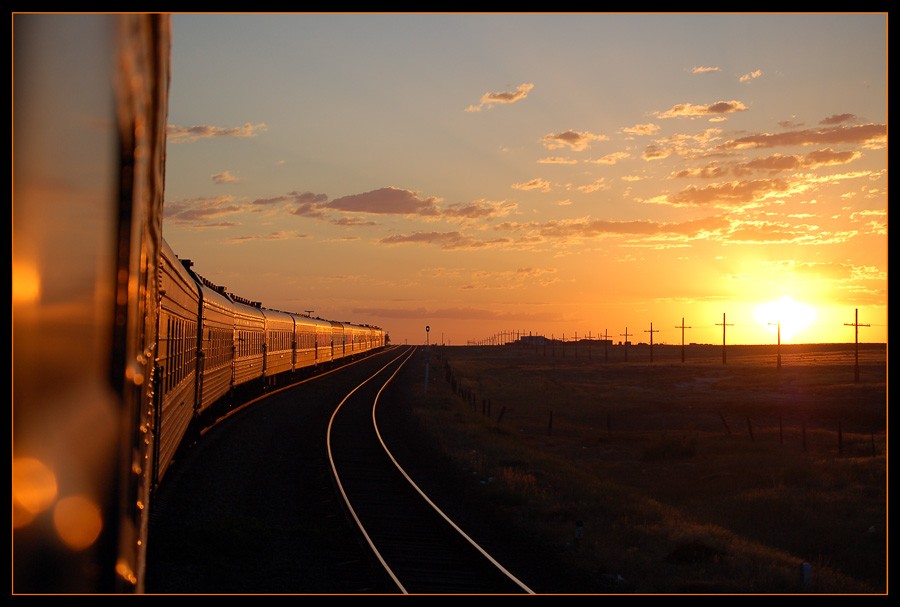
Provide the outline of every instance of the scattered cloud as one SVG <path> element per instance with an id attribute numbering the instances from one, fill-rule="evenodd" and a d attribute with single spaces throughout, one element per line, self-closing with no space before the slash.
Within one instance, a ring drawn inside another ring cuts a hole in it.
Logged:
<path id="1" fill-rule="evenodd" d="M 610 189 L 610 185 L 608 185 L 605 178 L 599 178 L 590 184 L 579 186 L 576 189 L 584 193 L 591 193 L 595 192 L 599 190 L 606 190 Z"/>
<path id="2" fill-rule="evenodd" d="M 387 245 L 410 244 L 431 244 L 443 249 L 477 249 L 494 246 L 508 242 L 508 239 L 497 239 L 490 241 L 480 241 L 456 231 L 451 232 L 418 232 L 407 235 L 396 235 L 383 238 L 379 242 Z"/>
<path id="3" fill-rule="evenodd" d="M 393 187 L 385 187 L 379 189 L 363 193 L 336 198 L 327 204 L 327 208 L 332 210 L 378 214 L 420 215 L 431 216 L 437 215 L 439 211 L 435 204 L 441 200 L 434 197 L 420 198 L 416 192 Z"/>
<path id="4" fill-rule="evenodd" d="M 828 128 L 800 130 L 774 134 L 767 133 L 751 135 L 728 141 L 720 146 L 721 149 L 741 149 L 837 144 L 859 144 L 874 147 L 880 147 L 886 143 L 887 135 L 886 125 L 871 124 L 852 126 L 840 126 Z"/>
<path id="5" fill-rule="evenodd" d="M 628 135 L 652 135 L 659 131 L 661 127 L 653 123 L 646 123 L 644 124 L 637 124 L 631 127 L 625 127 L 621 130 Z"/>
<path id="6" fill-rule="evenodd" d="M 680 117 L 713 116 L 728 114 L 741 111 L 745 111 L 749 109 L 746 105 L 738 101 L 733 100 L 729 101 L 719 101 L 709 105 L 696 105 L 687 103 L 677 104 L 668 110 L 654 113 L 656 117 L 662 119 Z"/>
<path id="7" fill-rule="evenodd" d="M 367 226 L 373 226 L 378 225 L 376 222 L 359 218 L 343 216 L 330 221 L 335 225 L 346 227 Z"/>
<path id="8" fill-rule="evenodd" d="M 605 155 L 598 159 L 593 159 L 584 161 L 588 163 L 607 165 L 614 165 L 621 160 L 629 159 L 632 156 L 626 152 L 615 152 Z"/>
<path id="9" fill-rule="evenodd" d="M 221 196 L 212 198 L 197 198 L 173 201 L 166 201 L 164 205 L 164 217 L 167 222 L 183 224 L 201 224 L 196 227 L 220 227 L 224 225 L 234 225 L 230 223 L 220 224 L 210 224 L 209 222 L 228 216 L 242 213 L 245 209 L 240 205 L 236 203 L 233 196 Z"/>
<path id="10" fill-rule="evenodd" d="M 223 171 L 223 172 L 215 174 L 211 176 L 212 181 L 216 184 L 230 183 L 234 183 L 239 181 L 239 179 L 228 171 Z"/>
<path id="11" fill-rule="evenodd" d="M 766 172 L 772 174 L 784 171 L 808 170 L 825 166 L 845 164 L 861 158 L 861 153 L 857 151 L 846 151 L 838 152 L 827 148 L 811 152 L 806 155 L 792 155 L 776 154 L 730 165 L 724 165 L 717 163 L 711 163 L 703 167 L 683 169 L 669 175 L 669 179 L 695 178 L 706 179 L 716 179 L 723 178 L 730 174 L 739 177 L 744 177 L 755 172 Z"/>
<path id="12" fill-rule="evenodd" d="M 306 238 L 309 236 L 292 231 L 282 231 L 274 231 L 267 234 L 234 237 L 227 239 L 231 242 L 236 243 L 243 243 L 253 241 L 272 241 L 289 240 Z"/>
<path id="13" fill-rule="evenodd" d="M 692 68 L 691 73 L 696 74 L 707 73 L 712 72 L 716 72 L 720 71 L 720 67 L 712 67 L 696 66 Z"/>
<path id="14" fill-rule="evenodd" d="M 515 211 L 518 205 L 516 203 L 503 201 L 495 202 L 481 200 L 472 203 L 462 204 L 452 204 L 443 208 L 440 213 L 441 217 L 452 219 L 471 220 L 481 220 L 506 216 Z"/>
<path id="15" fill-rule="evenodd" d="M 575 159 L 566 158 L 562 157 L 557 157 L 548 157 L 540 159 L 537 162 L 541 164 L 577 164 L 578 161 Z"/>
<path id="16" fill-rule="evenodd" d="M 595 134 L 588 132 L 579 132 L 570 130 L 559 133 L 552 133 L 545 135 L 542 139 L 543 146 L 550 150 L 558 149 L 568 147 L 574 151 L 583 151 L 589 147 L 590 142 L 608 140 L 607 136 L 600 134 Z"/>
<path id="17" fill-rule="evenodd" d="M 743 75 L 739 77 L 739 82 L 744 83 L 751 81 L 762 76 L 762 71 L 758 69 Z"/>
<path id="18" fill-rule="evenodd" d="M 263 123 L 256 124 L 246 123 L 242 127 L 225 128 L 208 125 L 198 125 L 186 127 L 171 124 L 167 126 L 167 143 L 183 143 L 192 142 L 197 140 L 224 137 L 254 137 L 259 132 L 267 130 L 267 125 Z"/>
<path id="19" fill-rule="evenodd" d="M 856 115 L 849 113 L 844 113 L 842 114 L 836 114 L 828 117 L 820 121 L 820 124 L 825 125 L 834 125 L 843 123 L 848 122 L 852 122 L 856 121 Z"/>
<path id="20" fill-rule="evenodd" d="M 536 178 L 522 183 L 516 183 L 511 186 L 514 189 L 525 191 L 534 190 L 539 190 L 543 192 L 548 192 L 551 188 L 549 182 L 540 178 Z"/>
<path id="21" fill-rule="evenodd" d="M 659 139 L 646 147 L 642 155 L 643 160 L 655 160 L 665 158 L 673 154 L 684 156 L 699 156 L 708 154 L 709 146 L 720 138 L 722 130 L 718 128 L 709 128 L 698 134 L 674 134 L 668 137 Z"/>
<path id="22" fill-rule="evenodd" d="M 701 187 L 691 186 L 675 194 L 665 196 L 645 201 L 681 207 L 712 207 L 729 209 L 752 208 L 807 189 L 809 185 L 805 182 L 798 180 L 794 181 L 783 179 L 759 179 L 761 180 L 738 181 L 713 184 Z"/>
<path id="23" fill-rule="evenodd" d="M 466 108 L 466 112 L 476 112 L 492 108 L 494 104 L 511 104 L 526 98 L 528 94 L 534 87 L 534 83 L 523 83 L 518 86 L 515 91 L 497 92 L 488 92 L 481 96 L 479 105 L 471 105 Z"/>

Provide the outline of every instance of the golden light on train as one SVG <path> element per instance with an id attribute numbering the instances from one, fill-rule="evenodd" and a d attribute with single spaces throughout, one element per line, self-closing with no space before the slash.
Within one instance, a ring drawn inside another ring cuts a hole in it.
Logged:
<path id="1" fill-rule="evenodd" d="M 82 496 L 70 496 L 59 501 L 54 509 L 53 520 L 56 531 L 60 539 L 69 547 L 74 550 L 81 550 L 89 547 L 97 540 L 102 529 L 102 516 L 99 507 L 91 500 Z"/>
<path id="2" fill-rule="evenodd" d="M 27 525 L 39 514 L 51 506 L 57 496 L 58 490 L 57 480 L 53 471 L 38 459 L 30 457 L 19 457 L 13 459 L 12 476 L 13 520 L 13 527 L 18 528 Z"/>
<path id="3" fill-rule="evenodd" d="M 789 343 L 793 337 L 801 333 L 811 325 L 817 316 L 815 308 L 797 301 L 786 295 L 777 300 L 758 305 L 755 310 L 755 319 L 774 335 L 780 330 L 780 341 Z"/>

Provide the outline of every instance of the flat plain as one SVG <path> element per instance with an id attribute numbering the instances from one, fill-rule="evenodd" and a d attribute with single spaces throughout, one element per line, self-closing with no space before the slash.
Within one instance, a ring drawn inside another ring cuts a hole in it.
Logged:
<path id="1" fill-rule="evenodd" d="M 420 359 L 419 381 L 408 386 L 414 422 L 437 454 L 451 464 L 491 509 L 490 520 L 501 520 L 545 548 L 542 558 L 557 563 L 583 581 L 555 590 L 565 593 L 711 594 L 883 594 L 887 592 L 887 344 L 825 344 L 766 346 L 654 345 L 607 346 L 582 342 L 473 347 L 429 346 Z"/>

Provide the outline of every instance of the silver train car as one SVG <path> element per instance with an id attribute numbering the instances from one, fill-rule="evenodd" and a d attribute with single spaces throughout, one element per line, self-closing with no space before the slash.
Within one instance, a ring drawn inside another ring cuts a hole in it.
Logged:
<path id="1" fill-rule="evenodd" d="M 307 374 L 383 347 L 386 339 L 384 329 L 375 326 L 333 321 L 263 307 L 261 303 L 235 295 L 193 271 L 193 262 L 180 259 L 163 239 L 159 267 L 160 300 L 157 335 L 156 382 L 157 435 L 153 487 L 158 486 L 178 449 L 190 434 L 190 426 L 202 423 L 202 417 L 216 405 L 218 410 L 241 402 L 248 395 L 291 382 Z"/>
<path id="2" fill-rule="evenodd" d="M 12 13 L 13 48 L 12 345 L 12 594 L 142 594 L 144 589 L 149 522 L 154 493 L 197 420 L 246 392 L 283 384 L 300 374 L 385 345 L 386 334 L 379 328 L 317 319 L 265 308 L 259 303 L 241 299 L 199 276 L 171 250 L 162 237 L 171 40 L 170 16 L 164 14 Z"/>

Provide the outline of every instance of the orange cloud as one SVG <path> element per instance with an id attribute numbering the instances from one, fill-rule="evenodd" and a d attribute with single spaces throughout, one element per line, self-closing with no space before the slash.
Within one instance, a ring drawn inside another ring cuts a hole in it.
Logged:
<path id="1" fill-rule="evenodd" d="M 241 243 L 252 241 L 269 241 L 286 240 L 307 238 L 308 234 L 302 234 L 292 231 L 275 231 L 268 234 L 261 235 L 241 236 L 228 239 L 231 242 L 240 244 Z"/>
<path id="2" fill-rule="evenodd" d="M 593 182 L 593 183 L 577 187 L 576 189 L 584 193 L 592 193 L 599 190 L 607 190 L 611 188 L 606 182 L 605 178 L 599 178 Z"/>
<path id="3" fill-rule="evenodd" d="M 708 179 L 721 178 L 730 173 L 741 178 L 755 172 L 764 172 L 773 173 L 792 170 L 813 169 L 822 166 L 844 164 L 851 162 L 861 157 L 861 153 L 856 151 L 835 152 L 830 147 L 804 155 L 792 155 L 774 154 L 770 156 L 753 159 L 743 163 L 737 163 L 730 166 L 724 166 L 714 163 L 701 168 L 680 170 L 670 175 L 668 179 L 695 178 Z"/>
<path id="4" fill-rule="evenodd" d="M 550 191 L 550 183 L 547 181 L 539 178 L 535 178 L 527 182 L 512 184 L 511 188 L 525 191 L 538 189 L 543 192 L 547 192 Z"/>
<path id="5" fill-rule="evenodd" d="M 255 137 L 258 131 L 266 131 L 268 126 L 264 123 L 255 124 L 245 123 L 242 127 L 224 128 L 207 125 L 199 125 L 187 127 L 176 125 L 167 125 L 167 143 L 184 143 L 196 141 L 196 140 L 223 137 Z"/>
<path id="6" fill-rule="evenodd" d="M 230 183 L 238 182 L 240 180 L 228 171 L 223 171 L 223 172 L 215 174 L 211 176 L 212 179 L 215 184 Z"/>
<path id="7" fill-rule="evenodd" d="M 805 186 L 782 179 L 739 181 L 726 183 L 714 184 L 702 187 L 691 186 L 676 194 L 651 201 L 658 202 L 675 206 L 692 207 L 745 208 L 758 206 L 768 200 L 780 198 L 804 189 Z"/>
<path id="8" fill-rule="evenodd" d="M 572 159 L 561 157 L 545 157 L 547 158 L 539 159 L 537 162 L 541 164 L 577 164 L 578 161 L 576 159 Z"/>
<path id="9" fill-rule="evenodd" d="M 341 197 L 333 200 L 326 205 L 328 209 L 343 211 L 379 214 L 431 215 L 439 214 L 435 204 L 440 199 L 433 197 L 419 198 L 418 193 L 393 187 L 385 187 L 380 189 L 358 194 Z"/>
<path id="10" fill-rule="evenodd" d="M 457 231 L 452 232 L 419 232 L 408 235 L 397 235 L 384 238 L 378 242 L 386 245 L 409 244 L 432 244 L 444 249 L 475 249 L 489 247 L 508 242 L 508 239 L 498 239 L 491 241 L 479 241 Z"/>
<path id="11" fill-rule="evenodd" d="M 591 141 L 599 141 L 608 140 L 607 136 L 600 134 L 593 134 L 589 132 L 577 132 L 572 130 L 568 130 L 560 133 L 552 133 L 545 135 L 542 139 L 543 145 L 550 150 L 568 147 L 574 151 L 582 151 L 588 148 Z"/>
<path id="12" fill-rule="evenodd" d="M 480 219 L 487 219 L 506 216 L 517 208 L 517 204 L 508 202 L 495 202 L 480 201 L 466 204 L 452 204 L 447 206 L 441 210 L 440 215 L 445 218 L 469 220 Z"/>
<path id="13" fill-rule="evenodd" d="M 527 97 L 527 95 L 534 87 L 534 83 L 523 83 L 518 86 L 514 92 L 490 92 L 486 93 L 482 96 L 478 105 L 471 105 L 466 108 L 466 112 L 477 112 L 483 109 L 490 109 L 495 104 L 509 104 L 517 102 Z"/>
<path id="14" fill-rule="evenodd" d="M 743 244 L 755 244 L 766 245 L 776 243 L 784 244 L 788 243 L 817 245 L 824 244 L 837 244 L 845 242 L 854 236 L 855 232 L 829 233 L 820 231 L 818 227 L 805 224 L 794 225 L 781 222 L 763 221 L 736 221 L 727 235 L 728 241 Z"/>
<path id="15" fill-rule="evenodd" d="M 733 113 L 735 112 L 748 110 L 747 106 L 738 101 L 732 100 L 730 101 L 721 101 L 708 105 L 696 105 L 687 103 L 681 104 L 677 104 L 668 110 L 663 112 L 657 112 L 654 115 L 661 119 L 678 117 L 713 116 Z"/>
<path id="16" fill-rule="evenodd" d="M 630 154 L 626 152 L 613 152 L 615 153 L 608 154 L 598 159 L 592 159 L 584 162 L 595 164 L 614 165 L 619 161 L 630 158 Z"/>
<path id="17" fill-rule="evenodd" d="M 719 149 L 738 149 L 763 148 L 785 146 L 801 146 L 831 144 L 858 144 L 875 146 L 886 143 L 886 125 L 867 124 L 847 127 L 841 126 L 830 128 L 800 130 L 774 134 L 760 134 L 747 136 L 729 141 L 721 145 Z"/>
<path id="18" fill-rule="evenodd" d="M 164 205 L 164 217 L 167 222 L 184 224 L 189 223 L 205 222 L 227 216 L 243 212 L 244 208 L 234 202 L 234 196 L 222 196 L 213 198 L 199 198 L 174 201 L 167 201 Z M 210 223 L 204 227 L 212 227 Z M 223 226 L 232 224 L 219 224 Z"/>
<path id="19" fill-rule="evenodd" d="M 714 72 L 720 71 L 720 68 L 716 67 L 712 67 L 694 66 L 691 71 L 694 74 Z"/>
<path id="20" fill-rule="evenodd" d="M 622 131 L 631 135 L 651 135 L 659 131 L 661 129 L 658 125 L 651 123 L 647 123 L 645 124 L 637 124 L 631 127 L 624 127 Z"/>
<path id="21" fill-rule="evenodd" d="M 856 120 L 856 115 L 849 113 L 843 113 L 830 116 L 820 121 L 820 124 L 827 125 L 831 125 L 840 124 L 846 122 L 851 122 Z"/>
<path id="22" fill-rule="evenodd" d="M 739 82 L 743 83 L 748 82 L 757 78 L 762 75 L 762 71 L 758 69 L 743 75 L 739 77 Z"/>

